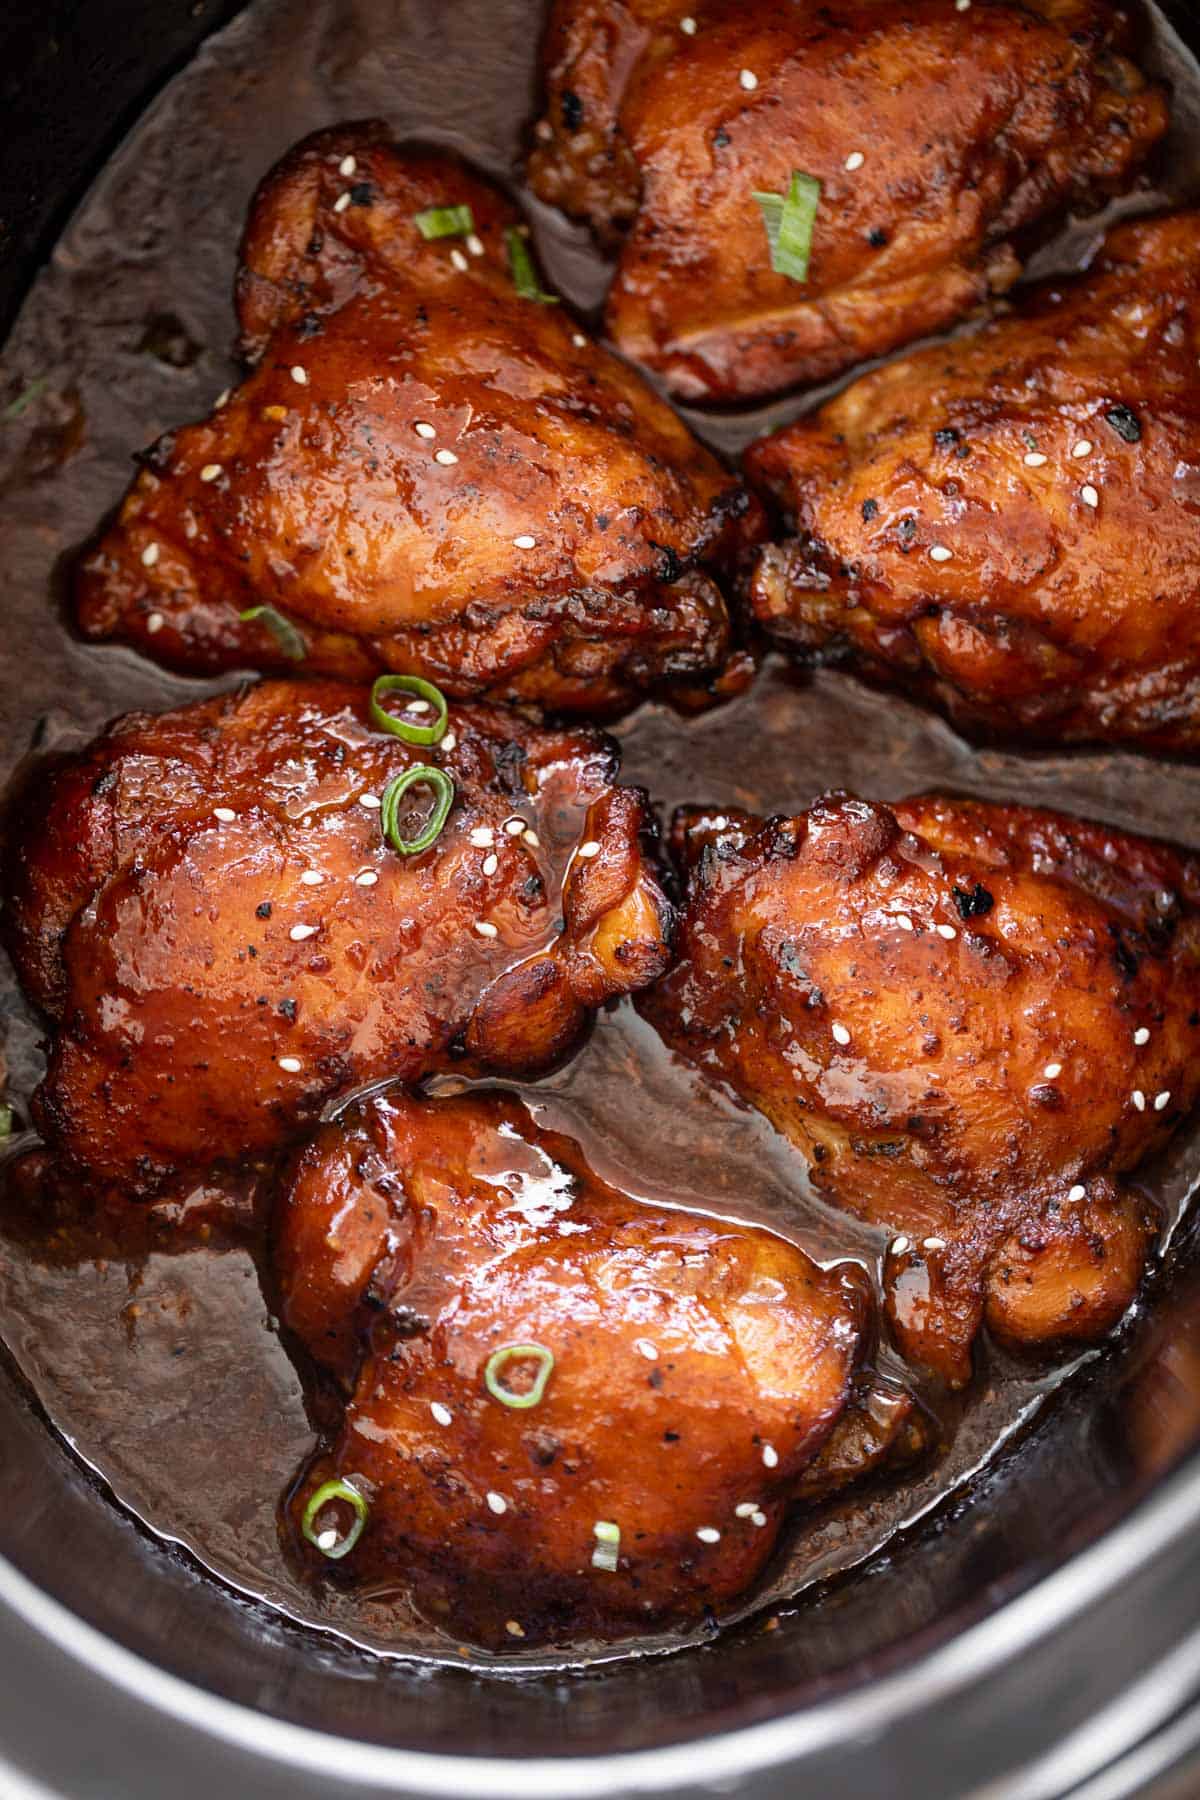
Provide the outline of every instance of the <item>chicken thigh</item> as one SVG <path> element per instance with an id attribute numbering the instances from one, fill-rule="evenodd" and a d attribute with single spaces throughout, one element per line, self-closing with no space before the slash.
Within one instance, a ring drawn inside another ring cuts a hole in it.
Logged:
<path id="1" fill-rule="evenodd" d="M 559 708 L 614 709 L 661 679 L 701 680 L 726 658 L 729 622 L 714 578 L 741 542 L 761 534 L 758 504 L 633 372 L 594 344 L 536 282 L 517 214 L 495 189 L 448 157 L 399 152 L 380 125 L 342 126 L 303 141 L 262 183 L 249 213 L 237 286 L 238 311 L 251 374 L 204 422 L 170 433 L 149 451 L 116 521 L 84 558 L 76 582 L 77 619 L 88 638 L 119 637 L 174 668 L 202 673 L 231 668 L 301 669 L 357 678 L 385 669 L 427 675 L 455 696 L 523 698 Z"/>
<path id="2" fill-rule="evenodd" d="M 857 1264 L 824 1269 L 771 1232 L 639 1202 L 598 1179 L 574 1141 L 541 1128 L 516 1098 L 482 1091 L 444 1099 L 377 1098 L 321 1134 L 301 1156 L 278 1213 L 274 1249 L 282 1319 L 349 1396 L 332 1444 L 305 1469 L 287 1503 L 287 1532 L 314 1571 L 329 1557 L 370 1593 L 411 1586 L 427 1616 L 497 1648 L 552 1639 L 620 1635 L 727 1605 L 749 1586 L 769 1558 L 791 1497 L 841 1422 L 868 1420 L 856 1467 L 829 1468 L 825 1484 L 915 1448 L 922 1430 L 910 1400 L 894 1394 L 881 1439 L 861 1358 L 870 1341 L 870 1288 Z"/>
<path id="3" fill-rule="evenodd" d="M 269 1154 L 355 1087 L 386 1077 L 412 1081 L 452 1063 L 513 1073 L 540 1069 L 568 1052 L 593 1008 L 659 974 L 666 965 L 668 912 L 642 847 L 648 818 L 641 793 L 614 785 L 614 748 L 594 730 L 544 731 L 496 708 L 453 707 L 439 744 L 416 747 L 377 727 L 365 691 L 337 683 L 269 683 L 156 716 L 133 714 L 111 726 L 91 747 L 31 776 L 10 825 L 4 934 L 25 988 L 54 1022 L 48 1073 L 34 1104 L 40 1129 L 71 1165 L 134 1191 L 151 1191 L 168 1173 Z M 402 855 L 380 828 L 393 815 L 400 843 L 416 846 L 451 791 L 444 827 L 429 847 Z"/>
<path id="4" fill-rule="evenodd" d="M 1200 212 L 1118 227 L 1086 277 L 1040 289 L 1014 313 L 945 346 L 924 350 L 861 379 L 811 418 L 749 448 L 747 468 L 783 504 L 797 535 L 763 553 L 752 583 L 752 608 L 769 633 L 803 655 L 843 655 L 868 674 L 902 683 L 943 706 L 958 723 L 1041 740 L 1106 740 L 1176 751 L 1200 748 Z"/>
<path id="5" fill-rule="evenodd" d="M 1111 829 L 1025 808 L 932 797 L 882 806 L 834 794 L 797 817 L 760 820 L 695 812 L 676 821 L 677 840 L 692 869 L 676 964 L 641 1006 L 671 1046 L 761 1110 L 807 1156 L 812 1187 L 827 1201 L 895 1232 L 885 1267 L 889 1314 L 903 1352 L 958 1385 L 969 1379 L 971 1342 L 982 1322 L 1014 1346 L 1094 1340 L 1114 1324 L 1135 1294 L 1153 1235 L 1144 1204 L 1121 1178 L 1168 1137 L 1193 1104 L 1200 1081 L 1200 859 Z"/>
<path id="6" fill-rule="evenodd" d="M 1070 201 L 1126 186 L 1168 123 L 1163 92 L 1146 85 L 1131 60 L 1129 18 L 1109 0 L 905 0 L 851 0 L 836 7 L 799 0 L 555 0 L 544 48 L 548 103 L 530 162 L 530 183 L 543 199 L 589 221 L 609 243 L 628 227 L 607 305 L 607 327 L 619 349 L 658 372 L 673 393 L 690 400 L 729 401 L 818 380 L 953 322 L 1020 273 L 1012 236 Z M 779 208 L 799 175 L 807 208 L 785 240 L 790 260 L 769 244 L 762 207 Z"/>

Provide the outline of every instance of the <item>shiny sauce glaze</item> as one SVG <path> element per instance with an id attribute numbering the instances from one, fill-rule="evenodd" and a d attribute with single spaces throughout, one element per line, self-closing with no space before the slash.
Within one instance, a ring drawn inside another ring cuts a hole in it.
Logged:
<path id="1" fill-rule="evenodd" d="M 94 185 L 34 288 L 6 351 L 0 389 L 0 516 L 9 586 L 0 688 L 2 776 L 31 755 L 82 742 L 118 711 L 174 705 L 217 687 L 166 675 L 122 649 L 85 649 L 63 626 L 62 568 L 123 492 L 133 452 L 176 423 L 202 415 L 233 376 L 230 286 L 245 206 L 261 173 L 303 133 L 343 118 L 383 115 L 405 136 L 450 146 L 510 183 L 536 102 L 534 4 L 465 0 L 451 10 L 420 4 L 398 17 L 382 0 L 263 0 L 217 37 L 159 97 Z M 328 1392 L 279 1328 L 260 1252 L 271 1169 L 254 1167 L 226 1187 L 204 1183 L 149 1208 L 61 1192 L 38 1154 L 7 1162 L 0 1244 L 0 1316 L 6 1348 L 55 1429 L 143 1525 L 234 1587 L 298 1619 L 384 1652 L 456 1661 L 481 1655 L 395 1590 L 378 1600 L 324 1578 L 313 1584 L 280 1539 L 280 1502 L 335 1419 Z M 968 747 L 942 721 L 830 672 L 807 680 L 771 662 L 748 694 L 691 721 L 650 703 L 620 725 L 625 779 L 646 785 L 662 818 L 685 800 L 791 812 L 840 784 L 885 800 L 931 788 L 1051 805 L 1200 847 L 1200 769 L 1111 754 L 1037 755 Z M 650 1202 L 767 1225 L 824 1262 L 855 1258 L 878 1287 L 883 1235 L 826 1209 L 808 1190 L 798 1159 L 764 1122 L 672 1059 L 627 1003 L 602 1015 L 581 1054 L 550 1078 L 517 1089 L 541 1125 L 576 1139 L 598 1176 Z M 1047 1404 L 1083 1359 L 1025 1365 L 984 1344 L 972 1390 L 951 1399 L 926 1391 L 937 1448 L 916 1469 L 801 1509 L 759 1583 L 721 1619 L 770 1618 L 804 1591 L 862 1562 L 956 1491 Z M 1199 74 L 1160 22 L 1148 64 L 1174 81 L 1177 125 L 1163 159 L 1173 201 L 1200 194 Z M 526 200 L 549 280 L 594 318 L 606 272 L 582 233 Z M 40 1069 L 39 1028 L 5 967 L 0 976 L 8 1091 L 20 1130 Z M 1139 1179 L 1174 1227 L 1200 1174 L 1200 1129 L 1193 1123 Z M 812 405 L 819 394 L 738 413 L 687 413 L 698 433 L 724 454 Z M 1037 252 L 1036 272 L 1073 267 L 1099 234 L 1090 221 L 1070 228 Z M 571 1642 L 526 1653 L 529 1661 L 590 1660 L 631 1647 Z M 670 1649 L 708 1634 L 702 1624 L 681 1637 L 638 1639 L 637 1649 Z M 875 1352 L 880 1375 L 910 1379 L 886 1346 Z M 1122 1331 L 1147 1330 L 1155 1284 Z"/>

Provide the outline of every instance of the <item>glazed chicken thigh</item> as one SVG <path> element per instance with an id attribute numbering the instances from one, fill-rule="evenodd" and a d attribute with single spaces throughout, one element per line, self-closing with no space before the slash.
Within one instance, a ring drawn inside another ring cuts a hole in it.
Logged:
<path id="1" fill-rule="evenodd" d="M 726 657 L 729 621 L 713 575 L 760 524 L 758 504 L 633 372 L 589 340 L 558 303 L 520 283 L 529 253 L 515 212 L 497 191 L 448 157 L 399 152 L 381 125 L 345 126 L 305 140 L 263 181 L 249 213 L 237 286 L 238 313 L 252 373 L 204 422 L 170 433 L 150 450 L 115 522 L 83 560 L 76 585 L 77 619 L 88 638 L 121 638 L 170 666 L 196 673 L 250 667 L 326 672 L 356 678 L 386 669 L 425 675 L 458 697 L 514 697 L 563 708 L 613 709 L 660 679 L 707 677 Z M 244 617 L 265 605 L 285 618 L 288 634 L 265 614 Z"/>
<path id="2" fill-rule="evenodd" d="M 48 1072 L 34 1104 L 38 1125 L 68 1165 L 135 1192 L 150 1192 L 170 1172 L 268 1154 L 314 1121 L 327 1103 L 383 1076 L 412 1081 L 448 1064 L 513 1073 L 538 1070 L 567 1053 L 594 1007 L 663 971 L 669 915 L 640 841 L 648 820 L 641 793 L 614 785 L 615 752 L 594 730 L 544 731 L 496 708 L 455 707 L 437 746 L 414 746 L 377 727 L 365 691 L 336 683 L 270 683 L 156 716 L 133 714 L 113 725 L 89 747 L 32 776 L 9 827 L 4 931 L 22 983 L 54 1024 Z M 429 848 L 401 855 L 380 827 L 393 810 L 403 843 L 419 844 L 432 802 L 441 805 L 449 780 L 454 794 L 443 828 Z M 393 781 L 423 767 L 432 772 L 386 807 Z"/>
<path id="3" fill-rule="evenodd" d="M 428 1616 L 498 1648 L 553 1638 L 627 1633 L 729 1604 L 768 1560 L 790 1499 L 841 1421 L 868 1420 L 859 1466 L 912 1449 L 921 1429 L 910 1400 L 894 1393 L 883 1440 L 871 1440 L 872 1397 L 857 1365 L 869 1335 L 869 1288 L 857 1264 L 824 1269 L 771 1232 L 638 1202 L 598 1179 L 574 1141 L 539 1127 L 521 1102 L 492 1092 L 441 1099 L 377 1098 L 319 1136 L 301 1157 L 278 1214 L 274 1251 L 283 1320 L 349 1395 L 333 1444 L 304 1471 L 288 1503 L 289 1532 L 312 1567 L 331 1554 L 367 1592 L 411 1585 Z M 370 1509 L 360 1537 L 346 1548 L 357 1507 L 329 1482 L 351 1486 Z"/>
<path id="4" fill-rule="evenodd" d="M 1096 1339 L 1120 1317 L 1136 1290 L 1153 1234 L 1143 1203 L 1121 1179 L 1180 1123 L 1200 1088 L 1200 860 L 1169 847 L 1044 811 L 935 797 L 882 806 L 834 794 L 798 817 L 767 820 L 698 812 L 676 820 L 677 843 L 692 867 L 676 965 L 641 1005 L 671 1046 L 757 1107 L 806 1155 L 817 1195 L 894 1233 L 885 1269 L 889 1314 L 903 1352 L 958 1385 L 970 1377 L 970 1346 L 982 1322 L 1014 1346 Z"/>
<path id="5" fill-rule="evenodd" d="M 541 198 L 591 223 L 610 244 L 627 229 L 607 305 L 607 328 L 619 349 L 655 370 L 683 399 L 727 401 L 815 381 L 952 323 L 1020 273 L 1012 236 L 1072 200 L 1124 186 L 1167 126 L 1164 95 L 1146 84 L 1129 58 L 1129 20 L 1110 0 L 966 0 L 853 0 L 835 7 L 798 0 L 555 0 L 544 48 L 548 103 L 530 162 L 530 181 Z M 820 184 L 810 243 L 791 240 L 808 262 L 775 268 L 758 196 L 787 196 L 794 174 Z"/>
<path id="6" fill-rule="evenodd" d="M 1200 739 L 1200 213 L 1185 213 L 1115 229 L 1086 278 L 1042 288 L 1011 315 L 941 347 L 922 351 L 860 379 L 811 418 L 749 448 L 747 468 L 781 503 L 797 535 L 763 552 L 752 585 L 752 609 L 770 634 L 802 655 L 842 655 L 867 673 L 901 683 L 942 705 L 960 723 L 1037 739 L 1124 741 L 1167 750 L 1196 750 Z"/>

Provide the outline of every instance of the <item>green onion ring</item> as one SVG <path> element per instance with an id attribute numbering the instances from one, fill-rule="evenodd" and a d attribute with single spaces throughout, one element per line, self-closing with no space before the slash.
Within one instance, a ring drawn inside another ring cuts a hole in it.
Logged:
<path id="1" fill-rule="evenodd" d="M 367 1524 L 369 1509 L 365 1497 L 349 1483 L 339 1478 L 329 1480 L 318 1487 L 310 1497 L 305 1507 L 301 1523 L 302 1535 L 329 1560 L 340 1560 L 354 1548 Z M 320 1535 L 314 1529 L 314 1521 L 319 1512 L 332 1500 L 340 1500 L 349 1504 L 356 1515 L 348 1533 L 340 1542 L 328 1547 L 319 1542 Z"/>
<path id="2" fill-rule="evenodd" d="M 521 231 L 516 228 L 509 228 L 503 234 L 513 283 L 519 297 L 547 305 L 559 304 L 559 297 L 544 290 L 540 285 L 532 255 Z"/>
<path id="3" fill-rule="evenodd" d="M 435 745 L 447 731 L 448 709 L 446 698 L 435 685 L 416 676 L 396 674 L 386 674 L 378 677 L 373 684 L 370 697 L 370 716 L 377 727 L 410 743 L 421 745 Z M 429 702 L 435 708 L 435 722 L 429 725 L 421 725 L 410 722 L 387 711 L 381 703 L 383 695 L 400 691 Z"/>
<path id="4" fill-rule="evenodd" d="M 296 626 L 272 605 L 257 605 L 238 613 L 240 622 L 260 621 L 275 639 L 283 654 L 293 661 L 304 661 L 307 656 L 307 644 L 302 634 Z"/>
<path id="5" fill-rule="evenodd" d="M 484 1373 L 485 1385 L 492 1396 L 508 1407 L 523 1410 L 539 1405 L 556 1362 L 549 1348 L 536 1344 L 516 1343 L 503 1346 L 489 1357 Z M 530 1389 L 524 1394 L 515 1393 L 501 1383 L 499 1376 L 511 1360 L 533 1359 L 539 1363 L 538 1373 Z"/>
<path id="6" fill-rule="evenodd" d="M 444 770 L 419 763 L 392 779 L 385 789 L 381 799 L 380 822 L 383 839 L 400 855 L 416 855 L 429 848 L 442 832 L 455 798 L 455 787 L 452 779 Z M 416 838 L 407 841 L 398 834 L 397 815 L 399 802 L 409 788 L 423 781 L 434 790 L 437 798 L 434 808 L 424 828 Z"/>

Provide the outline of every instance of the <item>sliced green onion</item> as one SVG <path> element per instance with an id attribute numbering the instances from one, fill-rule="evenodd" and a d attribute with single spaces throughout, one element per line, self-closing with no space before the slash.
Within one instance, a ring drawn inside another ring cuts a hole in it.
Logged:
<path id="1" fill-rule="evenodd" d="M 525 238 L 519 229 L 511 228 L 505 231 L 504 237 L 512 279 L 518 295 L 522 298 L 545 304 L 559 304 L 559 297 L 543 290 L 539 283 L 536 268 Z"/>
<path id="2" fill-rule="evenodd" d="M 380 822 L 384 840 L 400 855 L 415 855 L 429 848 L 436 840 L 444 827 L 455 797 L 454 781 L 444 770 L 423 764 L 418 764 L 392 779 L 385 789 L 381 799 Z M 425 825 L 416 838 L 410 840 L 400 837 L 397 819 L 399 802 L 408 790 L 419 783 L 427 784 L 436 793 L 435 805 Z"/>
<path id="3" fill-rule="evenodd" d="M 8 404 L 0 415 L 0 420 L 6 423 L 14 421 L 20 417 L 48 386 L 49 377 L 43 376 L 33 379 L 18 396 Z"/>
<path id="4" fill-rule="evenodd" d="M 527 1409 L 538 1405 L 543 1397 L 555 1360 L 552 1352 L 544 1346 L 518 1343 L 504 1346 L 493 1353 L 486 1364 L 484 1377 L 486 1386 L 491 1395 L 505 1405 L 514 1409 Z M 511 1361 L 530 1361 L 538 1363 L 538 1371 L 530 1388 L 521 1394 L 502 1384 L 500 1377 Z"/>
<path id="5" fill-rule="evenodd" d="M 341 1479 L 330 1479 L 317 1488 L 307 1502 L 302 1518 L 301 1527 L 304 1537 L 329 1560 L 340 1560 L 354 1548 L 367 1524 L 369 1509 L 365 1497 L 351 1484 Z M 315 1519 L 322 1509 L 332 1501 L 342 1501 L 351 1506 L 355 1516 L 347 1534 L 338 1541 L 336 1533 L 331 1527 L 318 1533 L 314 1528 Z"/>
<path id="6" fill-rule="evenodd" d="M 6 1104 L 0 1104 L 0 1142 L 4 1141 L 12 1134 L 14 1119 L 14 1115 L 12 1107 Z"/>
<path id="7" fill-rule="evenodd" d="M 373 722 L 381 729 L 413 744 L 432 745 L 440 741 L 446 730 L 448 719 L 448 709 L 445 697 L 435 685 L 415 676 L 386 674 L 377 678 L 371 688 L 370 711 Z M 386 710 L 381 703 L 382 697 L 394 691 L 412 695 L 432 705 L 435 711 L 434 723 L 427 725 L 413 723 Z"/>
<path id="8" fill-rule="evenodd" d="M 799 282 L 806 282 L 808 275 L 815 217 L 822 190 L 821 182 L 813 176 L 794 170 L 786 197 L 773 193 L 754 192 L 753 197 L 761 209 L 769 245 L 771 265 L 774 271 Z"/>
<path id="9" fill-rule="evenodd" d="M 607 1521 L 597 1521 L 593 1528 L 596 1541 L 592 1556 L 592 1566 L 607 1572 L 616 1572 L 618 1565 L 621 1536 L 621 1531 L 617 1524 Z"/>
<path id="10" fill-rule="evenodd" d="M 467 236 L 474 231 L 472 208 L 468 205 L 460 204 L 429 208 L 414 215 L 414 222 L 422 237 L 428 241 L 451 237 Z"/>
<path id="11" fill-rule="evenodd" d="M 299 629 L 279 611 L 270 605 L 257 605 L 239 613 L 239 619 L 243 622 L 261 621 L 275 639 L 282 652 L 292 660 L 301 661 L 307 658 L 307 644 Z"/>

